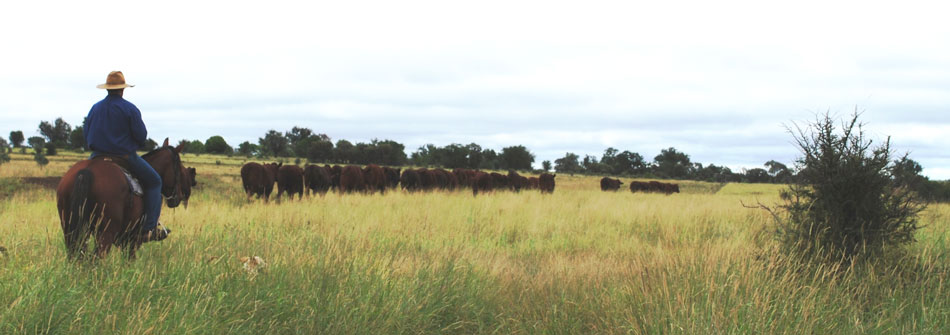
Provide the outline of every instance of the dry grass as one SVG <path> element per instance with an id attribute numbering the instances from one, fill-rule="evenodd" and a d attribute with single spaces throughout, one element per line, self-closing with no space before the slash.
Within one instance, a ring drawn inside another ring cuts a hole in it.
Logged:
<path id="1" fill-rule="evenodd" d="M 241 333 L 686 333 L 849 333 L 940 332 L 950 322 L 950 305 L 946 301 L 949 205 L 933 205 L 925 214 L 918 242 L 905 258 L 888 263 L 833 269 L 801 265 L 776 254 L 769 236 L 769 216 L 761 211 L 743 208 L 740 203 L 777 202 L 777 188 L 772 185 L 725 185 L 684 182 L 683 193 L 671 195 L 600 192 L 597 178 L 559 175 L 555 194 L 498 192 L 473 198 L 470 192 L 328 196 L 276 203 L 245 202 L 237 174 L 242 159 L 187 155 L 186 165 L 198 167 L 199 185 L 188 209 L 164 209 L 162 222 L 175 230 L 170 240 L 145 246 L 138 261 L 128 263 L 118 252 L 96 265 L 66 264 L 52 191 L 24 189 L 0 201 L 0 245 L 8 250 L 0 259 L 0 304 L 0 332 Z M 0 178 L 54 176 L 63 173 L 69 164 L 63 155 L 43 170 L 23 159 L 0 166 Z M 250 278 L 240 258 L 256 256 L 266 259 L 267 268 Z"/>

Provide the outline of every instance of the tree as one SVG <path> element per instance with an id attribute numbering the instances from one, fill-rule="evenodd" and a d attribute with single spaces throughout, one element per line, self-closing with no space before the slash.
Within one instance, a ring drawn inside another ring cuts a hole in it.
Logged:
<path id="1" fill-rule="evenodd" d="M 771 175 L 765 169 L 759 168 L 754 168 L 745 171 L 744 176 L 744 181 L 750 183 L 767 183 L 772 180 Z"/>
<path id="2" fill-rule="evenodd" d="M 80 152 L 85 151 L 87 145 L 83 130 L 83 126 L 78 126 L 70 132 L 69 137 L 67 148 L 80 151 Z"/>
<path id="3" fill-rule="evenodd" d="M 260 148 L 258 145 L 250 143 L 248 140 L 239 144 L 238 153 L 245 156 L 249 158 L 249 157 L 259 154 Z"/>
<path id="4" fill-rule="evenodd" d="M 45 147 L 46 140 L 42 137 L 36 136 L 31 136 L 27 141 L 30 146 L 30 147 L 34 149 L 34 151 L 42 153 Z"/>
<path id="5" fill-rule="evenodd" d="M 219 154 L 228 155 L 233 153 L 233 148 L 219 135 L 209 137 L 204 144 L 204 151 L 211 154 Z"/>
<path id="6" fill-rule="evenodd" d="M 311 129 L 294 126 L 289 132 L 285 132 L 285 136 L 289 142 L 290 146 L 296 148 L 299 143 L 313 136 L 313 132 Z"/>
<path id="7" fill-rule="evenodd" d="M 467 163 L 464 167 L 471 169 L 478 169 L 481 165 L 485 158 L 483 152 L 483 150 L 481 146 L 473 142 L 465 146 L 468 153 Z"/>
<path id="8" fill-rule="evenodd" d="M 670 148 L 661 150 L 661 153 L 654 158 L 655 168 L 657 175 L 665 178 L 680 179 L 684 179 L 689 176 L 692 166 L 688 155 L 678 151 L 675 148 L 671 147 Z"/>
<path id="9" fill-rule="evenodd" d="M 647 165 L 644 159 L 640 154 L 631 152 L 625 150 L 611 158 L 608 163 L 602 160 L 601 162 L 609 165 L 613 174 L 616 175 L 640 175 L 645 173 L 647 169 Z"/>
<path id="10" fill-rule="evenodd" d="M 304 154 L 308 161 L 312 163 L 323 162 L 329 162 L 333 156 L 333 143 L 329 141 L 323 140 L 316 136 L 312 136 L 303 140 L 297 144 L 297 147 L 302 149 Z"/>
<path id="11" fill-rule="evenodd" d="M 195 154 L 196 156 L 201 154 L 206 153 L 206 150 L 203 142 L 199 140 L 194 140 L 187 142 L 182 152 Z"/>
<path id="12" fill-rule="evenodd" d="M 2 138 L 0 138 L 0 166 L 4 163 L 8 162 L 12 159 L 9 156 L 9 152 L 13 151 L 12 150 L 9 146 L 8 142 Z"/>
<path id="13" fill-rule="evenodd" d="M 914 241 L 919 214 L 925 207 L 910 190 L 895 183 L 894 166 L 891 160 L 890 138 L 874 147 L 872 141 L 866 138 L 856 113 L 839 127 L 828 113 L 809 125 L 807 132 L 796 125 L 795 130 L 789 130 L 803 155 L 796 160 L 798 175 L 788 189 L 783 192 L 784 204 L 779 207 L 785 215 L 776 216 L 778 223 L 777 237 L 787 251 L 796 252 L 836 261 L 848 261 L 857 256 L 877 256 Z"/>
<path id="14" fill-rule="evenodd" d="M 579 162 L 579 156 L 573 153 L 566 153 L 564 157 L 555 160 L 554 165 L 555 163 L 554 169 L 556 172 L 563 173 L 568 173 L 572 175 L 583 170 Z"/>
<path id="15" fill-rule="evenodd" d="M 792 176 L 792 172 L 788 169 L 786 165 L 781 163 L 774 160 L 770 160 L 764 164 L 768 169 L 768 173 L 772 178 L 773 182 L 783 183 L 787 183 L 791 181 Z"/>
<path id="16" fill-rule="evenodd" d="M 354 153 L 355 149 L 354 145 L 350 142 L 344 139 L 340 139 L 335 143 L 335 147 L 333 153 L 333 159 L 335 162 L 345 164 L 350 162 L 355 155 Z"/>
<path id="17" fill-rule="evenodd" d="M 551 161 L 547 160 L 544 160 L 542 163 L 542 168 L 545 172 L 549 172 L 551 170 L 552 166 Z"/>
<path id="18" fill-rule="evenodd" d="M 60 117 L 55 120 L 52 124 L 43 120 L 39 126 L 39 131 L 43 137 L 45 137 L 47 141 L 58 147 L 66 147 L 70 134 L 72 130 L 71 126 Z"/>
<path id="19" fill-rule="evenodd" d="M 25 139 L 22 131 L 11 131 L 9 137 L 12 144 L 14 148 L 19 148 L 22 144 Z"/>
<path id="20" fill-rule="evenodd" d="M 288 157 L 291 155 L 289 143 L 288 139 L 281 133 L 274 130 L 269 130 L 265 135 L 265 137 L 259 139 L 260 148 L 262 156 L 271 156 Z"/>
<path id="21" fill-rule="evenodd" d="M 518 146 L 514 146 L 503 148 L 501 153 L 500 158 L 503 163 L 503 169 L 526 170 L 531 170 L 535 157 L 527 148 L 519 144 Z"/>

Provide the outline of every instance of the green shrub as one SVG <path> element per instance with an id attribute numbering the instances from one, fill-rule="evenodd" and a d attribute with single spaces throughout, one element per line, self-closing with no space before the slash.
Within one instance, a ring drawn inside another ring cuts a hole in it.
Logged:
<path id="1" fill-rule="evenodd" d="M 855 113 L 849 121 L 842 123 L 840 129 L 829 114 L 819 118 L 805 130 L 797 126 L 794 130 L 790 129 L 803 156 L 795 162 L 799 172 L 797 178 L 783 194 L 784 204 L 779 207 L 783 215 L 776 215 L 779 225 L 777 236 L 787 251 L 836 260 L 849 260 L 857 256 L 872 256 L 914 241 L 914 234 L 917 229 L 917 215 L 925 208 L 912 192 L 894 182 L 889 138 L 875 147 L 872 140 L 866 138 L 858 119 L 859 114 Z"/>

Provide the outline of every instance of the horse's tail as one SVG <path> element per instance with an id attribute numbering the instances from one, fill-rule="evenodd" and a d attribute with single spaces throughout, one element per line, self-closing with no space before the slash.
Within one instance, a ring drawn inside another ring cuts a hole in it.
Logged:
<path id="1" fill-rule="evenodd" d="M 70 257 L 75 257 L 85 251 L 85 244 L 91 231 L 92 226 L 91 219 L 94 203 L 91 199 L 90 195 L 93 183 L 93 173 L 88 169 L 82 169 L 77 173 L 70 198 L 70 202 L 67 215 L 67 220 L 64 232 L 65 242 L 68 253 Z"/>

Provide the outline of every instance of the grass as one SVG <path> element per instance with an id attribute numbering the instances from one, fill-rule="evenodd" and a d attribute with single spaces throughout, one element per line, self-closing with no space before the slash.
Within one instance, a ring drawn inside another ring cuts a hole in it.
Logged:
<path id="1" fill-rule="evenodd" d="M 473 198 L 470 192 L 339 196 L 335 194 L 280 203 L 245 202 L 237 172 L 243 159 L 217 156 L 185 156 L 186 165 L 198 167 L 198 184 L 188 209 L 164 209 L 163 222 L 175 231 L 168 241 L 144 245 L 137 261 L 129 262 L 118 251 L 96 264 L 67 263 L 52 190 L 24 188 L 16 178 L 59 175 L 80 155 L 54 155 L 45 169 L 18 157 L 0 167 L 0 185 L 19 185 L 0 204 L 0 280 L 0 333 L 269 334 L 306 333 L 358 334 L 367 333 L 621 333 L 645 334 L 764 333 L 944 333 L 950 326 L 950 302 L 946 285 L 950 252 L 949 205 L 933 205 L 924 213 L 917 243 L 902 257 L 878 263 L 828 268 L 790 260 L 777 253 L 769 235 L 769 216 L 761 211 L 742 207 L 741 203 L 778 202 L 776 186 L 681 182 L 683 193 L 671 195 L 599 191 L 599 178 L 559 175 L 555 194 L 498 192 Z M 269 265 L 256 275 L 243 271 L 240 256 L 260 255 Z"/>

